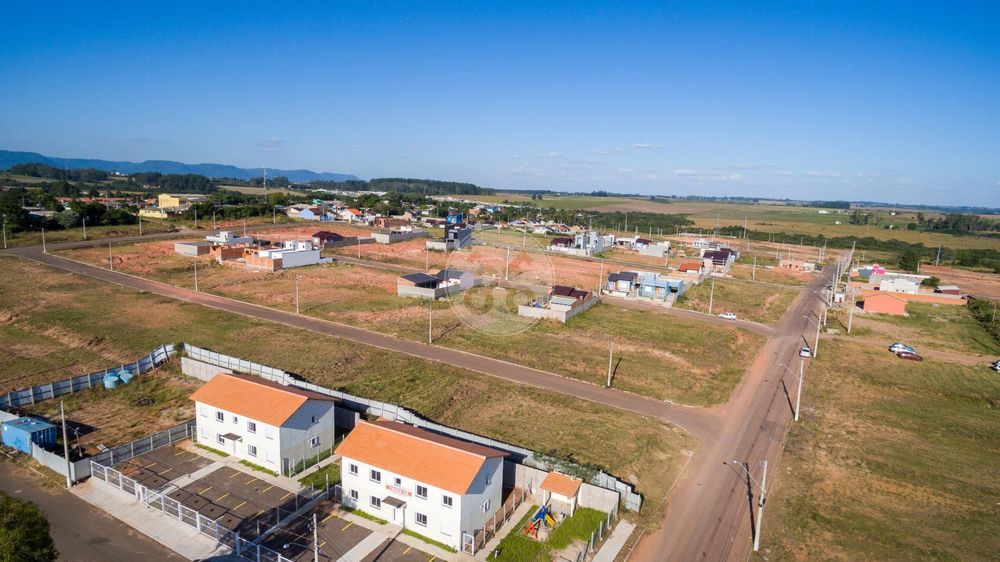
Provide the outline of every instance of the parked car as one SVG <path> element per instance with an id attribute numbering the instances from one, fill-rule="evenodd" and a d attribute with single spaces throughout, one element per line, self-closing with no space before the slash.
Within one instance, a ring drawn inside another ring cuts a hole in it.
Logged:
<path id="1" fill-rule="evenodd" d="M 719 317 L 724 319 L 731 320 L 736 320 L 738 316 L 734 313 L 730 312 L 725 312 L 720 314 L 719 313 Z"/>
<path id="2" fill-rule="evenodd" d="M 807 346 L 805 346 L 799 349 L 799 356 L 802 357 L 811 357 L 812 355 L 811 349 Z"/>
<path id="3" fill-rule="evenodd" d="M 908 345 L 901 343 L 897 342 L 892 344 L 889 348 L 890 352 L 897 353 L 901 351 L 907 351 L 905 352 L 915 353 L 915 349 Z"/>
<path id="4" fill-rule="evenodd" d="M 991 364 L 991 368 L 998 372 L 1000 372 L 1000 360 L 998 360 Z"/>
<path id="5" fill-rule="evenodd" d="M 923 357 L 913 352 L 905 351 L 900 351 L 895 354 L 900 358 L 908 360 L 917 361 L 922 361 Z"/>

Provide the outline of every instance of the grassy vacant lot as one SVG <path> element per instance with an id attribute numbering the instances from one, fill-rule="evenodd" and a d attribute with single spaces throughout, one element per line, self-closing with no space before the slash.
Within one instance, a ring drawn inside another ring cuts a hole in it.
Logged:
<path id="1" fill-rule="evenodd" d="M 898 361 L 886 351 L 832 341 L 807 374 L 803 423 L 793 425 L 780 470 L 781 478 L 768 504 L 760 560 L 994 560 L 1000 545 L 1000 470 L 996 461 L 1000 452 L 1000 377 L 986 369 L 926 361 L 922 363 Z"/>
<path id="2" fill-rule="evenodd" d="M 980 354 L 1000 354 L 1000 344 L 990 336 L 974 318 L 965 306 L 943 305 L 910 302 L 907 306 L 907 316 L 896 316 L 866 313 L 856 310 L 853 316 L 851 336 L 867 339 L 878 339 L 888 345 L 895 341 L 901 341 L 913 346 L 919 351 L 925 349 Z M 840 324 L 841 333 L 846 333 L 847 314 L 842 311 L 837 314 L 837 320 Z"/>
<path id="3" fill-rule="evenodd" d="M 90 455 L 97 452 L 96 444 L 114 446 L 171 427 L 194 417 L 194 405 L 187 397 L 202 384 L 199 380 L 181 375 L 178 361 L 173 360 L 155 371 L 137 376 L 129 384 L 110 389 L 99 386 L 25 408 L 50 420 L 59 420 L 59 400 L 63 401 L 70 432 L 71 443 L 78 443 L 71 428 L 80 427 L 79 443 Z"/>
<path id="4" fill-rule="evenodd" d="M 598 305 L 564 325 L 551 321 L 532 323 L 516 316 L 516 306 L 530 301 L 531 293 L 497 288 L 480 288 L 460 295 L 453 301 L 434 304 L 434 334 L 436 344 L 471 351 L 601 384 L 606 381 L 608 338 L 612 339 L 618 363 L 614 381 L 618 388 L 683 403 L 705 405 L 725 402 L 741 375 L 743 367 L 763 344 L 758 336 L 736 328 L 714 326 L 652 312 Z M 426 341 L 428 329 L 428 302 L 395 296 L 396 273 L 349 264 L 334 264 L 280 271 L 273 274 L 247 272 L 237 268 L 215 264 L 205 259 L 199 260 L 199 289 L 289 311 L 295 310 L 295 280 L 298 276 L 301 313 L 362 327 L 418 341 Z M 186 287 L 193 287 L 192 259 L 172 254 L 172 241 L 117 247 L 115 268 Z M 66 254 L 100 265 L 108 258 L 101 248 L 73 250 Z M 599 264 L 574 260 L 566 260 L 593 268 Z M 730 349 L 729 357 L 715 352 L 720 349 Z"/>
<path id="5" fill-rule="evenodd" d="M 712 313 L 734 312 L 741 319 L 770 323 L 777 322 L 798 294 L 799 289 L 772 284 L 748 282 L 744 280 L 719 278 L 715 280 L 714 298 L 712 294 L 712 280 L 708 279 L 697 285 L 688 289 L 674 306 L 707 313 L 710 300 L 713 300 Z"/>
<path id="6" fill-rule="evenodd" d="M 139 234 L 139 225 L 103 226 L 88 226 L 86 231 L 88 240 L 128 236 L 134 236 Z M 39 228 L 13 233 L 8 230 L 7 235 L 8 246 L 13 247 L 29 246 L 42 244 L 42 233 Z M 74 242 L 84 240 L 82 227 L 75 227 L 61 230 L 46 230 L 44 236 L 46 244 L 52 244 L 62 242 Z M 142 233 L 147 234 L 177 231 L 176 225 L 166 221 L 142 219 Z"/>
<path id="7" fill-rule="evenodd" d="M 686 458 L 682 452 L 693 447 L 693 440 L 683 431 L 634 415 L 554 393 L 513 384 L 446 365 L 425 361 L 341 340 L 100 283 L 4 256 L 0 273 L 0 310 L 5 311 L 3 326 L 11 324 L 32 333 L 46 327 L 78 337 L 76 347 L 87 348 L 92 338 L 98 337 L 102 348 L 118 362 L 135 359 L 161 343 L 183 341 L 292 371 L 318 383 L 382 400 L 397 402 L 440 422 L 537 450 L 544 453 L 601 468 L 636 483 L 647 500 L 643 515 L 653 521 L 661 515 L 662 500 Z"/>

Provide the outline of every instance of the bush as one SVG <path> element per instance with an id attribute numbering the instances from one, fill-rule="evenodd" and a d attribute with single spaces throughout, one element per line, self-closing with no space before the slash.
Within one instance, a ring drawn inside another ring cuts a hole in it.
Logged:
<path id="1" fill-rule="evenodd" d="M 0 562 L 49 562 L 57 559 L 58 553 L 49 533 L 49 523 L 41 512 L 35 505 L 0 492 Z"/>

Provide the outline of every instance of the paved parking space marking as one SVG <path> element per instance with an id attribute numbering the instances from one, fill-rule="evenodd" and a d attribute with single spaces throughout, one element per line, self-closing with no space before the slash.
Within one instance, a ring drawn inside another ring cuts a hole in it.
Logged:
<path id="1" fill-rule="evenodd" d="M 279 499 L 279 501 L 283 501 L 292 495 L 292 492 L 289 492 Z"/>
<path id="2" fill-rule="evenodd" d="M 266 488 L 262 490 L 261 489 L 261 493 L 265 493 L 276 486 L 273 484 Z"/>
<path id="3" fill-rule="evenodd" d="M 247 504 L 247 501 L 243 501 L 243 502 L 233 508 L 233 511 L 240 509 L 242 507 Z M 263 513 L 265 511 L 263 510 L 259 513 Z"/>
<path id="4" fill-rule="evenodd" d="M 334 513 L 330 512 L 332 513 L 329 514 L 320 521 L 320 524 L 322 524 L 334 516 Z"/>
<path id="5" fill-rule="evenodd" d="M 229 477 L 230 479 L 234 478 L 238 476 L 243 473 L 237 471 Z"/>
<path id="6" fill-rule="evenodd" d="M 199 492 L 196 493 L 199 495 L 203 495 L 209 490 L 213 488 L 212 484 L 208 486 Z"/>
<path id="7" fill-rule="evenodd" d="M 229 496 L 230 494 L 231 493 L 227 492 L 225 494 L 219 497 L 216 501 L 220 501 L 225 498 Z"/>
<path id="8" fill-rule="evenodd" d="M 410 552 L 410 549 L 411 551 L 413 547 L 409 545 L 403 553 L 404 555 Z"/>
<path id="9" fill-rule="evenodd" d="M 178 452 L 173 455 L 175 456 L 179 456 L 185 453 L 187 451 L 181 450 L 178 451 Z"/>

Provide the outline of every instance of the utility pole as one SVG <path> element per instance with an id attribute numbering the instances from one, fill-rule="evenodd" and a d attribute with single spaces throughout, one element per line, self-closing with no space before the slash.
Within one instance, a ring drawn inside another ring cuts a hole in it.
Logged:
<path id="1" fill-rule="evenodd" d="M 762 478 L 759 484 L 760 492 L 758 500 L 758 513 L 755 528 L 754 547 L 754 551 L 759 551 L 759 546 L 761 533 L 763 509 L 764 507 L 766 491 L 767 459 L 763 459 L 763 471 Z"/>
<path id="2" fill-rule="evenodd" d="M 4 249 L 7 249 L 7 245 L 6 228 L 6 220 L 4 220 L 2 224 L 3 236 L 3 243 Z"/>
<path id="3" fill-rule="evenodd" d="M 744 224 L 743 235 L 744 240 L 748 239 L 747 238 L 747 230 L 748 220 L 748 216 L 745 216 L 745 220 Z"/>
<path id="4" fill-rule="evenodd" d="M 361 257 L 361 244 L 360 237 L 358 237 L 357 240 L 358 240 L 357 249 L 357 258 L 360 259 Z"/>
<path id="5" fill-rule="evenodd" d="M 217 230 L 216 218 L 216 214 L 217 210 L 214 206 L 213 209 L 212 220 L 213 226 L 213 230 Z"/>
<path id="6" fill-rule="evenodd" d="M 756 268 L 757 257 L 755 256 L 754 256 L 753 265 L 752 276 L 752 280 L 756 281 L 755 280 L 755 276 Z"/>
<path id="7" fill-rule="evenodd" d="M 941 247 L 940 244 L 938 249 L 935 261 L 935 266 L 938 266 L 939 264 L 940 257 L 941 251 Z"/>
<path id="8" fill-rule="evenodd" d="M 109 269 L 114 272 L 113 265 L 112 243 L 112 241 L 111 243 L 110 240 L 108 244 L 109 248 Z"/>
<path id="9" fill-rule="evenodd" d="M 429 270 L 429 249 L 425 247 L 425 271 Z"/>
<path id="10" fill-rule="evenodd" d="M 273 224 L 276 224 L 276 208 L 274 207 L 272 207 L 272 212 Z"/>
<path id="11" fill-rule="evenodd" d="M 509 280 L 509 267 L 511 259 L 511 251 L 509 243 L 507 246 L 507 253 L 505 261 L 505 281 Z"/>
<path id="12" fill-rule="evenodd" d="M 849 290 L 849 295 L 847 300 L 849 307 L 849 316 L 847 328 L 847 333 L 850 334 L 852 325 L 853 313 L 855 307 L 856 309 L 856 304 L 854 300 L 853 294 L 853 290 Z"/>
<path id="13" fill-rule="evenodd" d="M 196 260 L 194 263 L 194 276 L 195 292 L 199 291 L 198 283 L 197 262 Z"/>
<path id="14" fill-rule="evenodd" d="M 715 284 L 714 277 L 713 275 L 710 293 L 710 300 L 708 308 L 708 314 L 711 315 L 713 307 L 714 299 L 714 290 Z"/>
<path id="15" fill-rule="evenodd" d="M 799 382 L 796 401 L 794 417 L 794 421 L 799 422 L 800 403 L 802 391 L 804 380 L 804 373 L 803 358 L 800 357 L 800 362 L 799 377 Z"/>
<path id="16" fill-rule="evenodd" d="M 246 234 L 247 225 L 246 222 L 246 218 L 244 218 L 243 221 L 243 235 L 245 238 Z"/>
<path id="17" fill-rule="evenodd" d="M 43 254 L 47 253 L 45 235 L 45 230 L 43 227 L 41 230 L 42 236 Z"/>
<path id="18" fill-rule="evenodd" d="M 198 228 L 197 209 L 194 209 L 194 228 L 196 229 Z"/>
<path id="19" fill-rule="evenodd" d="M 317 534 L 318 532 L 317 519 L 317 515 L 315 511 L 312 515 L 313 544 L 314 562 L 319 562 L 319 546 Z M 266 182 L 265 184 L 265 190 L 266 188 Z"/>
<path id="20" fill-rule="evenodd" d="M 603 277 L 604 261 L 603 258 L 600 262 L 600 268 L 597 286 L 598 293 L 602 292 L 601 291 L 601 287 L 603 283 Z"/>
<path id="21" fill-rule="evenodd" d="M 86 227 L 86 217 L 82 217 L 83 237 L 84 240 L 87 240 Z"/>
<path id="22" fill-rule="evenodd" d="M 300 315 L 299 281 L 299 277 L 297 274 L 295 277 L 295 297 L 296 311 L 296 315 Z"/>
<path id="23" fill-rule="evenodd" d="M 138 221 L 139 235 L 142 236 L 142 219 L 141 215 L 138 215 Z"/>
<path id="24" fill-rule="evenodd" d="M 432 302 L 429 306 L 429 314 L 428 341 L 428 345 L 432 345 L 433 327 L 432 329 L 433 323 L 433 306 Z"/>
<path id="25" fill-rule="evenodd" d="M 609 360 L 608 369 L 607 382 L 606 387 L 610 389 L 612 382 L 613 353 L 612 340 L 610 334 L 608 338 L 609 346 Z"/>
<path id="26" fill-rule="evenodd" d="M 71 466 L 69 454 L 67 431 L 64 410 L 64 406 L 62 401 L 60 401 L 60 411 L 64 448 L 64 454 L 66 462 L 66 481 L 67 489 L 71 488 L 72 484 L 71 473 Z"/>

